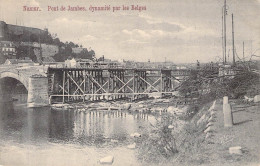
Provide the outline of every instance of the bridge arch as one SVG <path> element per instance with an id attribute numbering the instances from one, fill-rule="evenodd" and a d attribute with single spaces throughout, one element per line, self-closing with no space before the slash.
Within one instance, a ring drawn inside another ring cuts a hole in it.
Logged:
<path id="1" fill-rule="evenodd" d="M 17 80 L 23 84 L 27 91 L 28 91 L 29 88 L 28 81 L 29 78 L 27 78 L 22 74 L 18 72 L 16 73 L 8 71 L 0 73 L 0 80 L 4 79 L 5 78 L 12 78 Z"/>

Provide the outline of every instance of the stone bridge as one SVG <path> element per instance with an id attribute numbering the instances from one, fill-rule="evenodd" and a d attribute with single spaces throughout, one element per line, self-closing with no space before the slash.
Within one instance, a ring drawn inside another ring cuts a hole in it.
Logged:
<path id="1" fill-rule="evenodd" d="M 0 101 L 8 101 L 12 100 L 13 94 L 17 92 L 16 88 L 23 85 L 26 90 L 28 95 L 27 100 L 28 106 L 32 107 L 49 105 L 52 101 L 57 102 L 69 102 L 91 100 L 89 101 L 104 99 L 104 98 L 111 99 L 118 99 L 131 96 L 134 100 L 140 98 L 156 93 L 163 95 L 170 95 L 174 90 L 175 82 L 179 83 L 179 77 L 187 77 L 191 72 L 191 70 L 167 69 L 119 68 L 100 68 L 80 67 L 70 68 L 66 67 L 45 66 L 36 64 L 32 65 L 19 64 L 15 65 L 0 65 Z"/>
<path id="2" fill-rule="evenodd" d="M 32 107 L 39 106 L 44 106 L 49 104 L 48 97 L 48 80 L 46 72 L 47 71 L 47 67 L 36 65 L 27 66 L 19 65 L 0 65 L 0 97 L 1 101 L 10 101 L 12 96 L 10 94 L 12 93 L 12 89 L 14 89 L 16 85 L 15 82 L 19 82 L 20 83 L 24 86 L 28 93 L 28 97 L 27 100 L 28 106 Z"/>

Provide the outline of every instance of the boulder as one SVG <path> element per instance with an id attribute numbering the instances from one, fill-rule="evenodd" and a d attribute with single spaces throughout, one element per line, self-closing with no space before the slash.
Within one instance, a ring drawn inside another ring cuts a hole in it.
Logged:
<path id="1" fill-rule="evenodd" d="M 184 108 L 180 109 L 177 108 L 175 111 L 176 116 L 177 115 L 181 115 L 184 114 L 186 110 Z"/>
<path id="2" fill-rule="evenodd" d="M 111 138 L 111 142 L 114 143 L 118 143 L 118 140 L 112 139 Z"/>
<path id="3" fill-rule="evenodd" d="M 168 128 L 169 129 L 173 129 L 175 127 L 173 125 L 169 125 Z"/>
<path id="4" fill-rule="evenodd" d="M 172 106 L 170 106 L 166 109 L 167 111 L 168 112 L 172 114 L 179 115 L 180 115 L 184 114 L 186 110 L 185 109 L 185 108 L 180 109 Z"/>
<path id="5" fill-rule="evenodd" d="M 242 154 L 242 148 L 239 146 L 235 146 L 237 147 L 230 147 L 229 149 L 229 153 L 232 154 Z"/>
<path id="6" fill-rule="evenodd" d="M 169 103 L 171 101 L 168 99 L 166 99 L 161 102 L 165 103 Z"/>
<path id="7" fill-rule="evenodd" d="M 148 94 L 149 97 L 153 97 L 154 99 L 158 99 L 162 97 L 162 94 L 159 92 L 155 92 Z"/>
<path id="8" fill-rule="evenodd" d="M 107 156 L 99 160 L 100 164 L 110 164 L 111 166 L 112 162 L 113 164 L 114 158 L 113 156 Z"/>
<path id="9" fill-rule="evenodd" d="M 126 103 L 125 106 L 126 110 L 129 110 L 131 108 L 131 104 L 130 103 Z"/>
<path id="10" fill-rule="evenodd" d="M 140 134 L 136 132 L 134 133 L 133 133 L 129 136 L 134 137 L 141 137 L 141 134 Z"/>
<path id="11" fill-rule="evenodd" d="M 143 108 L 145 106 L 143 104 L 139 104 L 138 107 Z"/>
<path id="12" fill-rule="evenodd" d="M 119 106 L 121 110 L 129 110 L 131 108 L 131 104 L 130 103 L 127 103 L 123 104 L 119 105 Z"/>
<path id="13" fill-rule="evenodd" d="M 260 102 L 260 95 L 256 95 L 254 98 L 254 101 L 255 103 Z"/>
<path id="14" fill-rule="evenodd" d="M 244 100 L 245 102 L 249 102 L 249 103 L 254 101 L 254 98 L 250 98 L 246 96 L 244 96 Z"/>
<path id="15" fill-rule="evenodd" d="M 172 113 L 174 113 L 176 108 L 172 106 L 170 106 L 167 108 L 167 112 Z"/>
<path id="16" fill-rule="evenodd" d="M 136 143 L 134 143 L 129 145 L 126 147 L 129 149 L 135 149 L 136 147 Z"/>

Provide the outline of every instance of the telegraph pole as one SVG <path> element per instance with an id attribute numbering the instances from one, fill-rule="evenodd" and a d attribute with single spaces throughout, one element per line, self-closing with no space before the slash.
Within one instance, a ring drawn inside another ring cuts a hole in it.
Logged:
<path id="1" fill-rule="evenodd" d="M 222 52 L 223 56 L 222 54 L 223 65 L 224 63 L 225 56 L 224 49 L 224 38 L 223 25 L 223 6 L 222 9 Z"/>
<path id="2" fill-rule="evenodd" d="M 244 56 L 244 40 L 243 43 L 243 61 L 245 61 Z"/>
<path id="3" fill-rule="evenodd" d="M 234 25 L 233 16 L 233 12 L 232 14 L 232 40 L 233 54 L 233 66 L 235 66 L 235 52 L 234 39 Z"/>
<path id="4" fill-rule="evenodd" d="M 226 11 L 227 13 L 226 8 L 226 0 L 224 0 L 224 5 L 223 18 L 224 28 L 223 26 L 224 36 L 224 65 L 226 62 Z"/>

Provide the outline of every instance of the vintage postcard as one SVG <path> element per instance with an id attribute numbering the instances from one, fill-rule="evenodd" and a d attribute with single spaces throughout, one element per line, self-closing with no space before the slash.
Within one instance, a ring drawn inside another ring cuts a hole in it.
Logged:
<path id="1" fill-rule="evenodd" d="M 260 0 L 108 0 L 0 0 L 0 166 L 95 166 L 102 165 L 125 166 L 169 166 L 174 165 L 195 166 L 199 165 L 208 166 L 260 166 L 260 4 Z"/>

